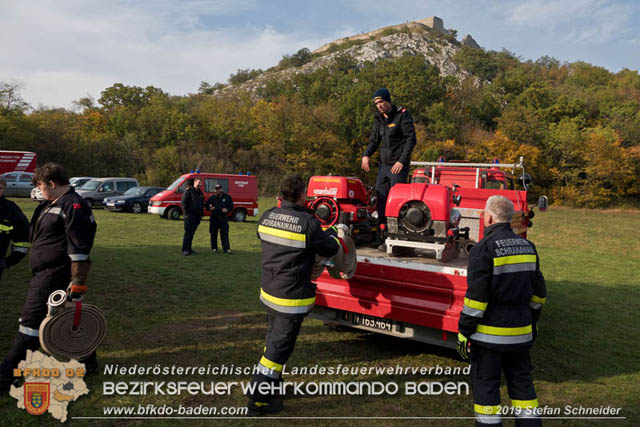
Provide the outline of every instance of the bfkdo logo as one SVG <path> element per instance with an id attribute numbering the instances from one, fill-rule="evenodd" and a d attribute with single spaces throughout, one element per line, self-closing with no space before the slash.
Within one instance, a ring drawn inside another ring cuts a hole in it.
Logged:
<path id="1" fill-rule="evenodd" d="M 35 415 L 40 415 L 45 413 L 49 407 L 50 401 L 50 383 L 28 383 L 24 383 L 24 405 L 28 413 Z"/>

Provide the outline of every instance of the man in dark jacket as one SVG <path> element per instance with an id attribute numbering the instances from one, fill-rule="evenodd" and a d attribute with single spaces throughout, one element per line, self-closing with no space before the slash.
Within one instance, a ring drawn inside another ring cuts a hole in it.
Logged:
<path id="1" fill-rule="evenodd" d="M 4 270 L 18 263 L 27 254 L 29 246 L 28 240 L 29 224 L 27 219 L 17 205 L 13 202 L 6 199 L 3 194 L 6 186 L 6 181 L 0 175 L 0 279 Z M 10 245 L 11 246 L 11 255 L 5 256 Z"/>
<path id="2" fill-rule="evenodd" d="M 529 350 L 536 336 L 536 324 L 546 299 L 545 281 L 540 271 L 538 254 L 533 244 L 513 232 L 510 225 L 514 212 L 513 202 L 502 196 L 492 196 L 487 201 L 484 213 L 485 234 L 483 239 L 473 247 L 469 257 L 467 282 L 468 286 L 459 322 L 458 350 L 464 359 L 471 354 L 471 370 L 476 426 L 501 425 L 500 410 L 500 388 L 501 370 L 505 372 L 508 390 L 513 408 L 507 414 L 517 417 L 515 426 L 540 426 L 542 421 L 537 417 L 538 402 L 531 376 Z"/>
<path id="3" fill-rule="evenodd" d="M 87 292 L 87 279 L 91 264 L 89 254 L 93 244 L 97 226 L 90 207 L 70 186 L 68 178 L 62 166 L 54 163 L 48 163 L 35 171 L 34 182 L 41 191 L 45 200 L 36 208 L 31 221 L 30 228 L 31 254 L 30 261 L 33 277 L 29 287 L 20 322 L 18 336 L 8 354 L 0 366 L 0 393 L 8 392 L 13 370 L 25 358 L 27 350 L 35 350 L 39 348 L 39 327 L 47 312 L 47 299 L 52 292 L 66 289 L 72 298 L 80 297 Z M 97 371 L 96 352 L 81 362 L 86 364 L 87 373 Z"/>
<path id="4" fill-rule="evenodd" d="M 407 180 L 412 151 L 416 144 L 416 136 L 412 116 L 405 108 L 392 105 L 389 91 L 383 87 L 374 93 L 373 100 L 377 109 L 370 137 L 368 146 L 363 155 L 361 165 L 362 169 L 368 172 L 370 168 L 370 157 L 378 150 L 380 154 L 380 165 L 376 183 L 378 221 L 386 226 L 385 206 L 390 189 L 397 183 L 405 183 Z M 386 251 L 384 243 L 378 249 Z"/>
<path id="5" fill-rule="evenodd" d="M 230 253 L 229 230 L 228 213 L 232 211 L 234 206 L 233 201 L 230 195 L 224 192 L 221 184 L 216 184 L 215 189 L 215 193 L 209 198 L 205 204 L 205 208 L 210 211 L 210 225 L 209 229 L 211 240 L 211 250 L 217 253 L 217 238 L 218 232 L 220 229 L 220 234 L 222 246 L 224 253 Z"/>
<path id="6" fill-rule="evenodd" d="M 262 243 L 262 282 L 260 299 L 267 311 L 267 331 L 266 345 L 258 366 L 260 372 L 253 377 L 251 386 L 256 387 L 249 395 L 248 407 L 252 415 L 282 411 L 282 402 L 277 391 L 259 391 L 261 386 L 267 388 L 277 386 L 282 383 L 282 368 L 292 353 L 303 319 L 313 308 L 315 301 L 315 285 L 310 281 L 316 254 L 329 258 L 338 252 L 340 241 L 333 229 L 323 231 L 319 222 L 312 213 L 305 208 L 305 182 L 298 176 L 288 176 L 281 183 L 282 206 L 267 210 L 259 221 L 258 236 Z"/>
<path id="7" fill-rule="evenodd" d="M 198 178 L 188 180 L 187 187 L 182 197 L 181 202 L 184 218 L 184 233 L 182 247 L 182 255 L 187 256 L 193 254 L 192 245 L 193 237 L 201 221 L 203 215 L 204 203 L 204 196 L 201 190 L 202 180 Z"/>

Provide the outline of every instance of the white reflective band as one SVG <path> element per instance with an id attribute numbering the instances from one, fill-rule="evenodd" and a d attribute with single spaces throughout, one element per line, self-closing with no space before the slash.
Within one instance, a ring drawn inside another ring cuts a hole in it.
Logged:
<path id="1" fill-rule="evenodd" d="M 529 302 L 530 309 L 531 308 L 535 310 L 539 310 L 541 309 L 543 305 L 539 303 Z"/>
<path id="2" fill-rule="evenodd" d="M 521 272 L 530 271 L 536 271 L 536 263 L 521 263 L 519 264 L 509 264 L 498 266 L 493 266 L 493 275 L 497 275 L 505 273 Z"/>
<path id="3" fill-rule="evenodd" d="M 69 254 L 70 259 L 73 261 L 85 261 L 89 259 L 89 255 L 85 254 Z"/>
<path id="4" fill-rule="evenodd" d="M 259 367 L 260 371 L 261 374 L 270 378 L 277 379 L 281 378 L 280 377 L 280 373 L 263 365 L 263 364 L 259 363 Z"/>
<path id="5" fill-rule="evenodd" d="M 462 313 L 472 317 L 482 318 L 484 314 L 483 310 L 474 309 L 464 305 L 463 308 Z"/>
<path id="6" fill-rule="evenodd" d="M 36 329 L 34 329 L 21 325 L 19 327 L 19 333 L 30 336 L 37 337 L 39 336 L 39 331 Z"/>
<path id="7" fill-rule="evenodd" d="M 26 247 L 12 246 L 12 251 L 22 253 L 28 253 L 28 248 Z"/>
<path id="8" fill-rule="evenodd" d="M 526 343 L 532 341 L 533 337 L 531 333 L 526 334 L 522 335 L 508 336 L 502 336 L 485 334 L 476 332 L 477 333 L 472 334 L 470 338 L 477 341 L 495 344 L 517 344 Z"/>
<path id="9" fill-rule="evenodd" d="M 90 217 L 90 221 L 93 223 L 95 223 L 95 219 L 94 215 L 91 215 Z"/>
<path id="10" fill-rule="evenodd" d="M 488 424 L 500 424 L 501 422 L 501 416 L 499 415 L 484 415 L 476 414 L 475 417 L 476 421 L 481 423 Z"/>
<path id="11" fill-rule="evenodd" d="M 516 417 L 521 418 L 537 418 L 538 416 L 536 413 L 537 408 L 530 409 L 526 409 L 522 408 L 520 412 L 516 411 Z"/>

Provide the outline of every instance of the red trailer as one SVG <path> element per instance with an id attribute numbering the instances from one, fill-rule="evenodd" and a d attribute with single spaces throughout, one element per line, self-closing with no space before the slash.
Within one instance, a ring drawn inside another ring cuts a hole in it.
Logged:
<path id="1" fill-rule="evenodd" d="M 457 326 L 466 290 L 468 251 L 484 234 L 483 222 L 484 204 L 490 195 L 499 194 L 513 200 L 516 210 L 512 224 L 518 234 L 525 235 L 534 213 L 527 206 L 526 191 L 484 188 L 479 185 L 461 185 L 454 181 L 447 185 L 428 182 L 400 184 L 393 187 L 387 201 L 387 219 L 389 226 L 386 240 L 389 253 L 384 253 L 372 248 L 362 247 L 357 249 L 357 269 L 354 276 L 348 280 L 332 278 L 325 270 L 317 280 L 316 306 L 310 315 L 331 325 L 340 325 L 402 337 L 455 349 L 458 330 Z M 520 164 L 475 164 L 419 163 L 419 165 L 438 167 L 442 177 L 447 175 L 447 168 L 455 169 L 455 174 L 477 184 L 481 182 L 483 168 L 523 168 L 522 158 Z M 403 246 L 411 252 L 402 251 L 400 256 L 389 251 L 389 246 Z M 542 196 L 539 206 L 542 211 L 546 208 L 546 198 Z M 498 172 L 490 175 L 506 177 Z"/>

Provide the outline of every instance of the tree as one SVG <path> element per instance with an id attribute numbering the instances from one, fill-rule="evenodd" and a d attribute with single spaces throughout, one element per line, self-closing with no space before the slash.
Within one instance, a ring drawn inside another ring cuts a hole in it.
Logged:
<path id="1" fill-rule="evenodd" d="M 12 83 L 0 82 L 0 108 L 10 111 L 25 111 L 30 108 L 29 104 L 21 97 L 20 91 L 25 87 L 22 83 L 14 82 Z"/>

